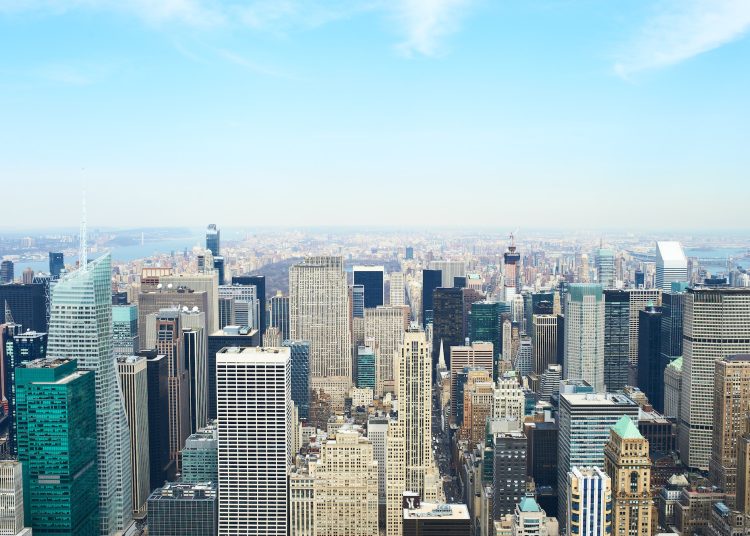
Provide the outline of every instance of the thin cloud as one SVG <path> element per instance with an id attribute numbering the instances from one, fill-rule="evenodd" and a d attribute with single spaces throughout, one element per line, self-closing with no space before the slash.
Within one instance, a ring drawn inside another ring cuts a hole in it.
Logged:
<path id="1" fill-rule="evenodd" d="M 240 54 L 230 50 L 224 49 L 215 50 L 220 57 L 253 73 L 258 75 L 269 76 L 279 78 L 292 79 L 293 77 L 287 73 L 280 71 L 276 69 L 259 64 L 252 60 Z"/>
<path id="2" fill-rule="evenodd" d="M 646 23 L 635 38 L 626 48 L 614 66 L 615 73 L 626 79 L 636 73 L 665 67 L 676 64 L 741 38 L 750 30 L 750 0 L 664 0 L 660 6 L 660 12 Z"/>
<path id="3" fill-rule="evenodd" d="M 396 5 L 396 19 L 406 35 L 406 40 L 398 45 L 398 50 L 408 56 L 416 53 L 428 56 L 434 56 L 440 49 L 441 40 L 446 36 L 457 31 L 469 7 L 473 2 L 469 0 L 400 0 Z"/>

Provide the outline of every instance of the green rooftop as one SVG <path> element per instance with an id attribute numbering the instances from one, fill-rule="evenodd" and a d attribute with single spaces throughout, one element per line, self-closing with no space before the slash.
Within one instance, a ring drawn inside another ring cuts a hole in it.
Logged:
<path id="1" fill-rule="evenodd" d="M 642 439 L 643 437 L 637 427 L 633 422 L 631 418 L 624 414 L 618 421 L 612 429 L 617 435 L 624 439 Z"/>
<path id="2" fill-rule="evenodd" d="M 534 498 L 530 497 L 525 497 L 520 500 L 519 507 L 520 511 L 525 512 L 540 512 L 541 508 L 540 507 Z"/>
<path id="3" fill-rule="evenodd" d="M 683 357 L 681 356 L 671 361 L 673 362 L 669 363 L 668 367 L 671 367 L 677 371 L 680 372 L 682 371 L 683 361 Z"/>

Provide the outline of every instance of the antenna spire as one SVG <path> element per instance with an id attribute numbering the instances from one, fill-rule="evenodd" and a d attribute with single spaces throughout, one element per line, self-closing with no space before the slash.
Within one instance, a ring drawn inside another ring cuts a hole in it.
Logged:
<path id="1" fill-rule="evenodd" d="M 86 204 L 86 194 L 84 190 L 83 194 L 82 213 L 82 217 L 80 231 L 80 241 L 79 264 L 79 268 L 84 268 L 88 265 L 87 252 L 87 227 Z"/>
<path id="2" fill-rule="evenodd" d="M 7 300 L 5 300 L 4 305 L 5 309 L 4 313 L 5 320 L 5 324 L 15 324 L 15 322 L 12 315 L 10 307 Z"/>

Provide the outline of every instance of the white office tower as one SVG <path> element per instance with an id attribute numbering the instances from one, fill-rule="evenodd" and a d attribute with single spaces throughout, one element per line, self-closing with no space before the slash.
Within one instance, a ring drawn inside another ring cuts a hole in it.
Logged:
<path id="1" fill-rule="evenodd" d="M 750 289 L 719 287 L 687 288 L 683 315 L 684 316 L 682 378 L 678 431 L 678 447 L 682 461 L 687 467 L 704 469 L 708 468 L 711 453 L 714 419 L 714 390 L 715 362 L 730 355 L 750 353 Z"/>
<path id="2" fill-rule="evenodd" d="M 598 284 L 571 284 L 566 299 L 566 312 L 564 325 L 565 335 L 564 379 L 582 379 L 586 381 L 598 392 L 604 391 L 604 316 L 605 310 L 602 286 Z"/>
<path id="3" fill-rule="evenodd" d="M 613 249 L 601 248 L 597 250 L 595 262 L 597 273 L 597 282 L 602 285 L 604 289 L 610 289 L 615 287 L 615 257 Z"/>
<path id="4" fill-rule="evenodd" d="M 638 361 L 639 318 L 640 320 L 639 312 L 650 306 L 660 307 L 662 303 L 662 290 L 658 289 L 628 289 L 629 307 L 629 364 L 633 367 L 637 367 Z"/>
<path id="5" fill-rule="evenodd" d="M 120 381 L 130 432 L 132 479 L 132 494 L 133 510 L 136 517 L 145 516 L 148 498 L 151 492 L 150 481 L 148 394 L 147 358 L 143 356 L 118 357 L 117 364 Z"/>
<path id="6" fill-rule="evenodd" d="M 245 326 L 256 329 L 263 333 L 265 327 L 260 327 L 260 304 L 257 295 L 257 288 L 253 285 L 222 285 L 218 287 L 218 295 L 225 305 L 228 301 L 231 301 L 231 306 L 222 305 L 221 307 L 223 314 L 220 318 L 220 322 L 219 327 L 222 328 L 226 325 L 234 325 Z"/>
<path id="7" fill-rule="evenodd" d="M 531 340 L 529 337 L 523 336 L 520 340 L 520 345 L 514 363 L 514 369 L 518 372 L 519 376 L 528 376 L 534 369 L 533 352 Z"/>
<path id="8" fill-rule="evenodd" d="M 291 457 L 291 369 L 289 348 L 244 348 L 228 347 L 217 353 L 217 401 L 219 480 L 219 536 L 286 536 L 288 519 L 287 502 L 287 475 Z"/>
<path id="9" fill-rule="evenodd" d="M 453 418 L 457 418 L 458 396 L 458 377 L 465 367 L 482 368 L 492 377 L 493 369 L 493 343 L 489 342 L 474 342 L 469 346 L 454 346 L 450 347 L 451 364 L 450 375 L 450 393 L 451 415 Z"/>
<path id="10" fill-rule="evenodd" d="M 680 243 L 676 241 L 656 241 L 656 264 L 655 287 L 665 292 L 671 292 L 671 282 L 688 282 L 687 259 Z"/>
<path id="11" fill-rule="evenodd" d="M 378 536 L 378 472 L 377 463 L 373 456 L 373 446 L 369 440 L 360 436 L 357 431 L 348 431 L 344 428 L 335 434 L 335 439 L 326 441 L 321 448 L 319 461 L 315 464 L 314 477 L 315 519 L 315 536 Z"/>
<path id="12" fill-rule="evenodd" d="M 492 409 L 492 419 L 510 420 L 515 421 L 520 428 L 524 417 L 524 402 L 525 400 L 523 391 L 517 380 L 512 375 L 498 379 L 493 392 Z"/>
<path id="13" fill-rule="evenodd" d="M 557 364 L 550 364 L 541 376 L 539 393 L 541 401 L 550 402 L 552 396 L 558 394 L 559 394 L 559 384 L 562 377 L 562 366 Z"/>
<path id="14" fill-rule="evenodd" d="M 372 444 L 374 453 L 374 458 L 378 464 L 378 500 L 379 504 L 386 505 L 386 480 L 387 446 L 387 435 L 389 422 L 387 417 L 370 417 L 367 426 L 367 436 Z"/>
<path id="15" fill-rule="evenodd" d="M 349 325 L 349 307 L 347 279 L 343 267 L 343 259 L 339 257 L 320 256 L 306 258 L 301 262 L 290 267 L 289 277 L 290 299 L 290 337 L 295 340 L 306 340 L 310 342 L 310 357 L 311 389 L 322 390 L 331 396 L 332 407 L 336 411 L 343 411 L 344 399 L 352 384 L 352 355 Z"/>
<path id="16" fill-rule="evenodd" d="M 132 508 L 130 434 L 113 351 L 111 288 L 111 254 L 106 254 L 87 264 L 84 258 L 80 268 L 63 276 L 54 288 L 52 295 L 47 356 L 53 357 L 76 357 L 79 370 L 95 371 L 99 505 L 101 534 L 109 535 L 127 528 L 132 522 Z"/>
<path id="17" fill-rule="evenodd" d="M 4 460 L 0 462 L 0 535 L 5 536 L 15 536 L 24 532 L 24 515 L 22 463 L 12 460 Z M 30 528 L 28 533 L 31 534 Z"/>
<path id="18" fill-rule="evenodd" d="M 404 274 L 401 272 L 392 272 L 389 277 L 389 305 L 396 307 L 405 306 L 405 287 Z"/>
<path id="19" fill-rule="evenodd" d="M 398 420 L 389 427 L 387 443 L 388 468 L 386 476 L 387 511 L 386 530 L 388 536 L 401 534 L 403 516 L 402 503 L 402 493 L 407 490 L 425 496 L 427 492 L 425 482 L 433 465 L 431 442 L 432 407 L 431 384 L 431 354 L 426 335 L 423 331 L 410 330 L 405 333 L 403 345 L 397 357 L 398 372 L 397 377 Z"/>
<path id="20" fill-rule="evenodd" d="M 376 362 L 376 394 L 381 395 L 395 390 L 394 364 L 394 357 L 399 351 L 403 341 L 404 333 L 404 310 L 399 307 L 380 306 L 378 307 L 365 309 L 364 328 L 364 337 L 366 341 L 373 340 L 377 355 Z"/>
<path id="21" fill-rule="evenodd" d="M 442 287 L 449 288 L 454 287 L 454 277 L 466 277 L 466 269 L 464 261 L 434 260 L 429 262 L 428 268 L 431 270 L 441 270 L 442 275 L 441 284 Z"/>
<path id="22" fill-rule="evenodd" d="M 569 534 L 574 534 L 578 536 L 607 536 L 611 535 L 612 515 L 612 495 L 610 478 L 597 467 L 584 468 L 574 467 L 568 474 L 568 495 L 566 520 Z"/>

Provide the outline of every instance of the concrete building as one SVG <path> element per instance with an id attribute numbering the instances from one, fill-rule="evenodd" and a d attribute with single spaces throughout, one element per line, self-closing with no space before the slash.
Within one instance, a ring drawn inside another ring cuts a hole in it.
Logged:
<path id="1" fill-rule="evenodd" d="M 404 333 L 404 319 L 405 311 L 403 307 L 387 306 L 365 309 L 364 322 L 364 334 L 365 340 L 373 339 L 377 356 L 376 369 L 376 380 L 375 393 L 381 397 L 384 393 L 395 391 L 394 360 L 394 355 L 398 352 L 403 341 Z"/>
<path id="2" fill-rule="evenodd" d="M 534 361 L 534 372 L 541 375 L 546 371 L 549 365 L 557 364 L 558 360 L 557 351 L 558 343 L 557 339 L 558 327 L 558 319 L 556 315 L 548 314 L 532 314 L 533 334 L 533 338 L 532 342 Z"/>
<path id="3" fill-rule="evenodd" d="M 367 436 L 373 447 L 373 455 L 378 464 L 378 500 L 379 504 L 384 506 L 386 503 L 386 496 L 387 436 L 389 421 L 387 417 L 370 417 L 367 426 Z"/>
<path id="4" fill-rule="evenodd" d="M 218 521 L 217 489 L 215 483 L 198 483 L 180 482 L 178 483 L 168 483 L 154 491 L 148 499 L 148 536 L 216 536 Z"/>
<path id="5" fill-rule="evenodd" d="M 447 534 L 454 536 L 469 536 L 473 534 L 470 516 L 466 505 L 460 504 L 439 504 L 428 502 L 421 502 L 416 506 L 403 508 L 403 536 L 443 536 Z"/>
<path id="6" fill-rule="evenodd" d="M 23 479 L 23 470 L 22 465 L 19 461 L 11 460 L 1 460 L 0 465 L 0 536 L 19 536 L 24 534 L 25 529 Z M 29 528 L 28 535 L 32 534 Z"/>
<path id="7" fill-rule="evenodd" d="M 461 261 L 439 260 L 434 260 L 429 262 L 428 268 L 431 270 L 441 270 L 441 287 L 446 288 L 454 287 L 454 277 L 466 277 L 466 269 L 465 262 Z"/>
<path id="8" fill-rule="evenodd" d="M 218 471 L 218 427 L 214 424 L 210 424 L 188 437 L 181 454 L 182 458 L 182 468 L 181 477 L 183 482 L 198 483 L 211 482 L 217 484 L 219 480 Z"/>
<path id="9" fill-rule="evenodd" d="M 405 305 L 405 291 L 404 274 L 401 272 L 391 272 L 389 275 L 389 305 L 393 307 L 400 307 Z"/>
<path id="10" fill-rule="evenodd" d="M 567 473 L 567 508 L 566 525 L 569 529 L 570 533 L 579 536 L 607 536 L 612 533 L 612 494 L 610 478 L 597 467 L 585 468 L 573 467 L 571 471 Z"/>
<path id="11" fill-rule="evenodd" d="M 682 384 L 682 373 L 683 357 L 678 357 L 667 366 L 664 371 L 664 413 L 665 417 L 674 418 L 679 424 L 680 418 L 680 411 Z"/>
<path id="12" fill-rule="evenodd" d="M 512 536 L 557 536 L 559 533 L 559 525 L 557 519 L 553 517 L 548 517 L 545 512 L 533 497 L 527 495 L 520 500 L 515 508 L 512 524 Z"/>
<path id="13" fill-rule="evenodd" d="M 292 339 L 310 341 L 310 351 L 311 389 L 322 390 L 330 394 L 334 410 L 343 410 L 344 399 L 352 384 L 352 360 L 347 279 L 343 267 L 343 259 L 339 257 L 322 257 L 307 257 L 301 262 L 290 267 L 289 276 L 290 300 L 290 335 Z"/>
<path id="14" fill-rule="evenodd" d="M 656 269 L 655 284 L 656 288 L 666 292 L 670 291 L 672 282 L 688 282 L 687 263 L 687 259 L 680 243 L 675 241 L 657 241 L 656 246 Z"/>
<path id="15" fill-rule="evenodd" d="M 455 419 L 458 405 L 457 381 L 459 373 L 465 367 L 482 368 L 488 372 L 491 380 L 493 372 L 493 360 L 494 348 L 492 343 L 488 342 L 475 342 L 468 346 L 455 346 L 450 348 L 450 353 L 452 357 L 450 365 L 450 375 L 451 387 L 450 391 L 451 405 L 451 414 Z"/>
<path id="16" fill-rule="evenodd" d="M 629 305 L 629 363 L 631 367 L 637 368 L 638 364 L 638 344 L 640 311 L 644 310 L 648 307 L 661 307 L 661 289 L 628 289 Z"/>
<path id="17" fill-rule="evenodd" d="M 606 248 L 598 248 L 595 258 L 595 264 L 597 272 L 597 282 L 602 285 L 604 289 L 610 289 L 615 287 L 615 255 L 613 250 Z"/>
<path id="18" fill-rule="evenodd" d="M 601 285 L 591 284 L 571 284 L 566 296 L 565 319 L 564 325 L 565 337 L 564 378 L 584 379 L 597 391 L 604 390 L 604 328 L 605 308 Z"/>
<path id="19" fill-rule="evenodd" d="M 286 348 L 225 348 L 217 354 L 217 376 L 219 471 L 219 534 L 223 536 L 286 536 L 288 523 L 287 488 L 287 477 L 291 456 L 291 379 L 290 350 Z"/>
<path id="20" fill-rule="evenodd" d="M 750 353 L 750 289 L 718 287 L 687 288 L 684 316 L 684 337 L 680 415 L 678 430 L 678 445 L 682 461 L 687 467 L 707 469 L 711 455 L 713 427 L 716 417 L 713 394 L 714 387 L 715 361 L 729 355 Z"/>
<path id="21" fill-rule="evenodd" d="M 527 437 L 519 430 L 503 432 L 493 434 L 493 474 L 492 489 L 493 519 L 499 519 L 505 515 L 512 514 L 516 511 L 516 507 L 524 498 L 527 488 Z"/>

